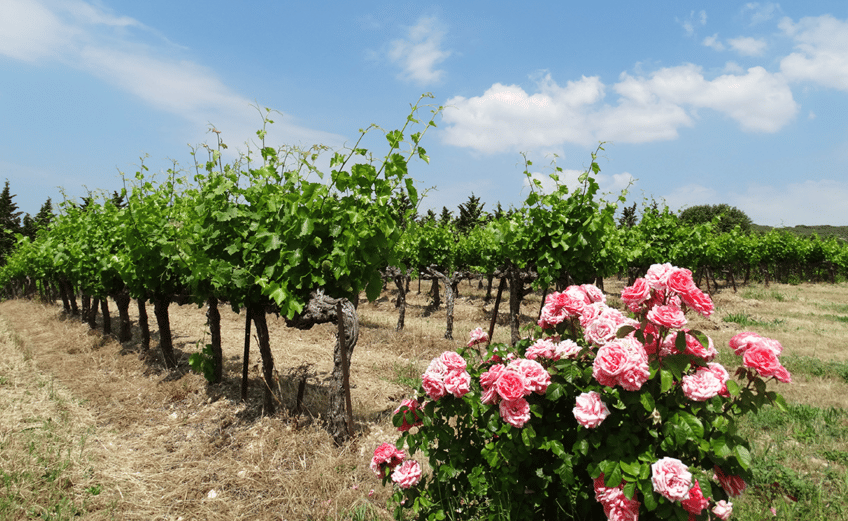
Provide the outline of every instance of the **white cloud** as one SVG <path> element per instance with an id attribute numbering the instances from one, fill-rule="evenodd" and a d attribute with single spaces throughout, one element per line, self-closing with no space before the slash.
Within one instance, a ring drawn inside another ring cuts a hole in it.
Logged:
<path id="1" fill-rule="evenodd" d="M 0 54 L 24 61 L 57 61 L 71 67 L 85 71 L 136 96 L 156 109 L 182 117 L 196 128 L 198 137 L 202 136 L 208 124 L 213 123 L 228 136 L 227 140 L 235 144 L 243 142 L 254 135 L 254 130 L 262 123 L 249 100 L 229 89 L 213 71 L 193 62 L 173 57 L 173 46 L 158 48 L 142 43 L 126 30 L 131 27 L 152 31 L 130 17 L 115 15 L 97 5 L 77 0 L 60 0 L 42 3 L 35 0 L 4 0 L 4 12 L 0 20 Z M 295 144 L 320 142 L 336 145 L 343 143 L 342 137 L 296 125 L 290 117 L 285 117 L 273 126 L 271 133 L 283 142 Z"/>
<path id="2" fill-rule="evenodd" d="M 705 26 L 707 19 L 707 14 L 703 9 L 697 13 L 693 10 L 685 20 L 675 19 L 677 23 L 681 24 L 688 36 L 694 36 L 696 28 L 694 27 L 697 25 Z"/>
<path id="3" fill-rule="evenodd" d="M 735 195 L 730 204 L 744 210 L 755 223 L 774 226 L 819 225 L 838 225 L 848 221 L 848 182 L 824 179 L 788 184 L 784 186 L 770 186 L 762 185 L 750 186 L 744 194 Z"/>
<path id="4" fill-rule="evenodd" d="M 435 67 L 451 55 L 451 51 L 442 50 L 441 46 L 445 31 L 440 28 L 436 19 L 431 17 L 422 17 L 415 26 L 410 28 L 406 39 L 392 41 L 388 55 L 392 62 L 401 66 L 402 71 L 399 77 L 405 80 L 411 80 L 421 84 L 431 84 L 441 80 L 445 72 Z"/>
<path id="5" fill-rule="evenodd" d="M 777 13 L 781 12 L 780 5 L 768 2 L 763 4 L 755 2 L 753 3 L 747 3 L 742 10 L 743 15 L 749 15 L 751 19 L 751 25 L 755 25 L 772 19 Z"/>
<path id="6" fill-rule="evenodd" d="M 724 192 L 713 188 L 695 184 L 679 187 L 663 197 L 672 210 L 678 210 L 696 205 L 725 203 L 738 208 L 744 212 L 757 224 L 773 226 L 818 225 L 836 225 L 848 221 L 848 182 L 824 179 L 785 184 L 781 186 L 769 185 L 751 185 L 743 192 Z"/>
<path id="7" fill-rule="evenodd" d="M 723 51 L 725 48 L 723 44 L 718 41 L 718 33 L 704 38 L 702 45 L 712 48 L 718 51 Z"/>
<path id="8" fill-rule="evenodd" d="M 758 56 L 762 55 L 768 45 L 764 40 L 751 37 L 739 37 L 737 38 L 732 38 L 728 40 L 728 44 L 736 51 L 743 56 Z"/>
<path id="9" fill-rule="evenodd" d="M 794 39 L 796 51 L 781 60 L 780 69 L 789 79 L 799 81 L 808 80 L 827 87 L 848 91 L 848 22 L 837 19 L 829 15 L 803 18 L 797 23 L 786 17 L 778 25 L 786 34 Z"/>
<path id="10" fill-rule="evenodd" d="M 689 64 L 654 71 L 649 77 L 623 75 L 611 89 L 619 96 L 615 104 L 603 103 L 607 88 L 596 76 L 568 82 L 565 87 L 559 87 L 548 74 L 537 83 L 537 92 L 532 94 L 516 85 L 495 84 L 480 96 L 468 98 L 459 96 L 446 101 L 452 108 L 442 113 L 445 124 L 441 137 L 447 143 L 490 153 L 512 150 L 523 150 L 555 147 L 567 143 L 590 145 L 599 141 L 614 141 L 636 143 L 675 139 L 679 128 L 695 124 L 686 109 L 710 108 L 736 120 L 744 131 L 775 132 L 795 117 L 798 107 L 782 76 L 769 73 L 761 67 L 750 68 L 745 74 L 727 74 L 706 81 L 699 67 Z"/>
<path id="11" fill-rule="evenodd" d="M 61 50 L 65 43 L 75 37 L 76 32 L 73 28 L 65 26 L 50 10 L 37 2 L 29 0 L 4 0 L 0 20 L 0 54 L 19 60 L 31 62 L 45 58 Z"/>

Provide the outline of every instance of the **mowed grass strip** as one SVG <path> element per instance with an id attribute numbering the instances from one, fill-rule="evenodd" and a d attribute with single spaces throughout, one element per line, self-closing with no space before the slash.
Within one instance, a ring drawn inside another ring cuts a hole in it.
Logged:
<path id="1" fill-rule="evenodd" d="M 110 518 L 110 502 L 100 497 L 104 486 L 94 471 L 98 458 L 91 444 L 94 420 L 90 412 L 75 399 L 68 390 L 53 378 L 38 371 L 27 352 L 21 350 L 22 341 L 0 320 L 0 519 L 40 518 L 57 520 L 72 519 L 79 516 Z"/>

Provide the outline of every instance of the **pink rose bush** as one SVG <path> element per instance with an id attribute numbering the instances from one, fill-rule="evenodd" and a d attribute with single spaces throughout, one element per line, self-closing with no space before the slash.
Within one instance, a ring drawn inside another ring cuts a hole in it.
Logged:
<path id="1" fill-rule="evenodd" d="M 729 499 L 741 493 L 750 474 L 750 452 L 746 441 L 733 436 L 735 417 L 769 402 L 781 406 L 782 398 L 772 390 L 758 398 L 764 377 L 790 383 L 791 377 L 778 360 L 783 348 L 778 342 L 750 332 L 731 338 L 730 347 L 741 359 L 734 378 L 717 360 L 718 351 L 710 338 L 688 326 L 688 312 L 708 317 L 715 311 L 711 299 L 695 285 L 690 270 L 657 264 L 620 293 L 625 312 L 608 306 L 605 294 L 594 286 L 576 285 L 547 295 L 534 333 L 514 346 L 490 345 L 487 354 L 467 349 L 446 352 L 429 362 L 416 398 L 404 400 L 392 419 L 411 455 L 420 449 L 429 460 L 434 473 L 425 477 L 390 444 L 371 460 L 376 474 L 400 485 L 394 495 L 399 508 L 413 508 L 416 518 L 445 517 L 460 503 L 467 518 L 488 517 L 490 502 L 474 498 L 510 497 L 509 505 L 498 504 L 515 518 L 601 518 L 616 520 L 729 518 L 733 510 Z M 489 340 L 479 328 L 470 333 L 469 348 Z M 591 497 L 591 504 L 574 499 Z M 715 467 L 707 475 L 706 462 Z"/>

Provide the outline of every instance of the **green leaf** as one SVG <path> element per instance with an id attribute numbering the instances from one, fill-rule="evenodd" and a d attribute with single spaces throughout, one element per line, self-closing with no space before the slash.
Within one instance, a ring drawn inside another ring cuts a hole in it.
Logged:
<path id="1" fill-rule="evenodd" d="M 665 368 L 660 369 L 661 379 L 661 392 L 665 393 L 669 391 L 673 387 L 674 378 L 671 372 Z"/>
<path id="2" fill-rule="evenodd" d="M 652 413 L 655 408 L 655 401 L 652 395 L 648 392 L 640 393 L 640 401 L 644 408 L 647 413 Z"/>
<path id="3" fill-rule="evenodd" d="M 737 460 L 744 470 L 748 470 L 751 464 L 751 455 L 749 451 L 745 446 L 740 444 L 734 447 L 734 452 Z"/>
<path id="4" fill-rule="evenodd" d="M 738 396 L 740 392 L 740 389 L 737 383 L 733 380 L 727 380 L 726 384 L 728 392 L 731 396 Z"/>

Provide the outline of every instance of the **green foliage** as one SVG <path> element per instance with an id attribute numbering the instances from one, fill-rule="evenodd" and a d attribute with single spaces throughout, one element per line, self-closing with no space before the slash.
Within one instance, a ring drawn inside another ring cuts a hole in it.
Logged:
<path id="1" fill-rule="evenodd" d="M 202 351 L 190 354 L 188 362 L 192 370 L 203 375 L 206 380 L 211 383 L 214 383 L 215 377 L 215 368 L 213 352 L 211 344 L 206 344 L 202 350 Z"/>
<path id="2" fill-rule="evenodd" d="M 705 224 L 716 221 L 716 230 L 720 233 L 728 233 L 738 225 L 743 233 L 747 233 L 751 231 L 752 223 L 751 219 L 742 210 L 725 204 L 720 204 L 716 205 L 699 205 L 687 208 L 679 213 L 679 217 L 680 221 L 688 224 Z"/>

